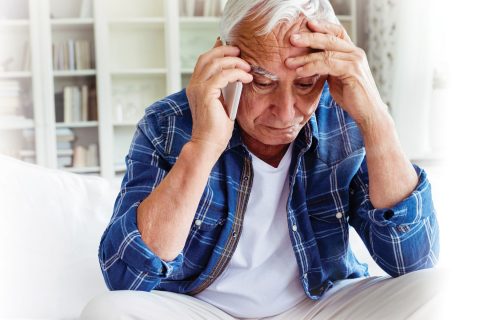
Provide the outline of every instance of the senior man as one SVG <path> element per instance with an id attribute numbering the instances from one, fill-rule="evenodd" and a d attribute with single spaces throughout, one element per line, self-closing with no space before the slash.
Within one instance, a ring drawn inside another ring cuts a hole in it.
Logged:
<path id="1" fill-rule="evenodd" d="M 236 0 L 227 2 L 220 30 L 226 46 L 218 38 L 213 49 L 200 56 L 187 89 L 154 103 L 139 124 L 126 160 L 127 169 L 111 220 L 102 238 L 99 253 L 101 267 L 107 286 L 113 291 L 93 299 L 84 310 L 82 319 L 223 319 L 246 318 L 297 319 L 403 319 L 422 309 L 435 294 L 438 276 L 426 270 L 436 263 L 439 249 L 437 224 L 428 180 L 423 170 L 411 164 L 401 149 L 393 123 L 375 85 L 364 52 L 353 44 L 327 1 L 278 1 Z M 392 277 L 370 277 L 366 265 L 358 262 L 349 245 L 349 225 L 356 229 L 375 261 Z M 236 121 L 229 120 L 220 89 L 237 80 L 244 84 Z"/>

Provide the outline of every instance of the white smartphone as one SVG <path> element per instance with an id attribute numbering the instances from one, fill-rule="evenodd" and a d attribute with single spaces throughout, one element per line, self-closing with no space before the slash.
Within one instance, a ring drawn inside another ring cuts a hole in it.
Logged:
<path id="1" fill-rule="evenodd" d="M 226 87 L 222 88 L 222 95 L 223 95 L 229 117 L 231 120 L 235 120 L 237 112 L 243 85 L 240 81 L 236 81 L 235 83 L 229 83 Z"/>
<path id="2" fill-rule="evenodd" d="M 242 82 L 238 81 L 234 83 L 229 83 L 226 87 L 222 88 L 222 95 L 226 104 L 226 108 L 230 119 L 235 120 L 237 112 L 243 86 Z M 224 41 L 221 42 L 225 45 Z"/>

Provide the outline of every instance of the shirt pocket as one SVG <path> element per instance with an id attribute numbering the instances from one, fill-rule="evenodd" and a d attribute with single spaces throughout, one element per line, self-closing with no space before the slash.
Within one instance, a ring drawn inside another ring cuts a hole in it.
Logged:
<path id="1" fill-rule="evenodd" d="M 184 273 L 185 277 L 196 277 L 204 270 L 214 250 L 217 245 L 222 231 L 227 221 L 228 213 L 227 208 L 210 205 L 208 211 L 201 215 L 197 212 L 191 226 L 184 250 Z"/>
<path id="2" fill-rule="evenodd" d="M 324 260 L 337 260 L 342 258 L 346 253 L 348 246 L 349 237 L 348 214 L 348 205 L 338 209 L 335 204 L 334 195 L 329 194 L 307 201 L 308 211 L 311 225 L 318 247 L 321 259 Z"/>

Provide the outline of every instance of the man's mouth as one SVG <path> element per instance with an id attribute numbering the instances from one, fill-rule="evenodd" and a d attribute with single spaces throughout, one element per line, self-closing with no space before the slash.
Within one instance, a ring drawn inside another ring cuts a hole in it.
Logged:
<path id="1" fill-rule="evenodd" d="M 297 125 L 294 125 L 286 127 L 274 127 L 266 125 L 267 128 L 271 130 L 278 131 L 293 131 L 295 129 Z"/>

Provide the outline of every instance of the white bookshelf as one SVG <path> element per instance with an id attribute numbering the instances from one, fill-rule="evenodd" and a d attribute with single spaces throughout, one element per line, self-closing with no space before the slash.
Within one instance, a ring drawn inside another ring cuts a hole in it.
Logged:
<path id="1" fill-rule="evenodd" d="M 109 179 L 121 178 L 126 170 L 124 160 L 130 146 L 137 123 L 144 113 L 144 109 L 155 101 L 186 86 L 191 76 L 198 55 L 210 49 L 219 33 L 220 14 L 222 1 L 211 0 L 219 5 L 205 16 L 203 1 L 197 0 L 198 4 L 194 9 L 185 7 L 186 0 L 173 1 L 165 0 L 4 0 L 0 5 L 0 64 L 12 57 L 6 68 L 0 65 L 0 81 L 15 81 L 22 89 L 22 109 L 26 116 L 13 119 L 0 116 L 0 153 L 6 153 L 25 160 L 56 169 L 77 148 L 87 148 L 93 144 L 97 145 L 95 164 L 90 163 L 62 168 L 67 171 L 81 174 L 100 175 Z M 97 92 L 89 100 L 93 116 L 82 120 L 64 121 L 60 106 L 67 100 L 59 98 L 65 87 L 80 87 L 84 85 Z M 91 48 L 91 68 L 59 68 L 58 51 L 54 52 L 52 45 L 70 41 L 89 41 Z M 351 37 L 356 42 L 356 15 L 355 0 L 332 0 L 333 7 L 338 6 L 337 15 Z M 71 132 L 75 137 L 71 144 L 72 150 L 57 149 L 62 142 Z M 59 132 L 64 134 L 64 138 L 56 137 Z"/>

